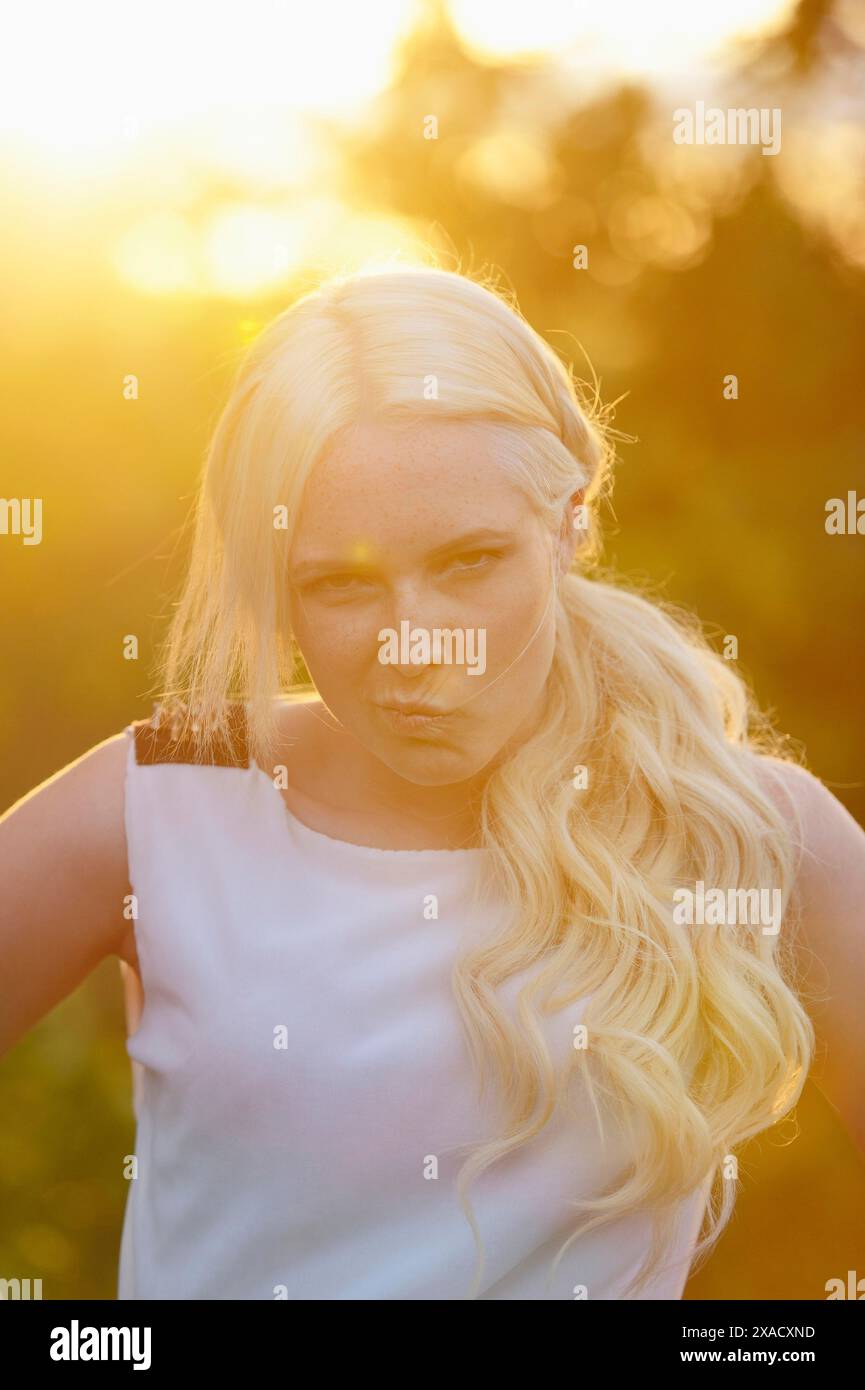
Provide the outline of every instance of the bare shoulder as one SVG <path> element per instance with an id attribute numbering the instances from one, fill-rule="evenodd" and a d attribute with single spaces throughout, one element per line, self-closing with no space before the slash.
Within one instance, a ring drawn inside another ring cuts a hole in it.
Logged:
<path id="1" fill-rule="evenodd" d="M 843 892 L 845 884 L 858 887 L 860 893 L 865 885 L 865 832 L 843 804 L 817 776 L 799 765 L 764 755 L 752 754 L 753 766 L 763 789 L 787 818 L 800 852 L 798 877 L 800 890 L 811 899 Z"/>
<path id="2" fill-rule="evenodd" d="M 125 824 L 125 770 L 130 738 L 124 731 L 95 745 L 17 800 L 0 819 L 0 978 L 16 979 L 16 989 L 0 1017 L 0 1055 L 75 987 L 107 954 L 125 954 L 129 925 L 123 910 L 129 889 Z"/>
<path id="3" fill-rule="evenodd" d="M 113 895 L 127 882 L 127 852 L 125 826 L 125 777 L 130 737 L 123 731 L 90 748 L 21 797 L 0 818 L 0 862 L 19 865 L 18 881 L 25 884 L 29 873 L 37 876 L 50 868 L 54 880 L 83 891 L 89 883 L 87 897 L 104 884 Z M 36 889 L 32 879 L 28 886 L 31 897 Z"/>
<path id="4" fill-rule="evenodd" d="M 125 775 L 130 736 L 122 732 L 111 736 L 89 749 L 57 771 L 17 800 L 0 818 L 0 825 L 26 809 L 27 818 L 38 820 L 65 808 L 91 823 L 95 821 L 122 829 Z M 70 833 L 75 834 L 74 823 L 66 827 Z M 117 816 L 118 810 L 120 814 L 119 828 Z"/>
<path id="5" fill-rule="evenodd" d="M 759 757 L 755 769 L 766 792 L 789 818 L 799 851 L 795 891 L 799 909 L 792 932 L 799 969 L 798 985 L 814 1026 L 817 1046 L 813 1079 L 833 1105 L 865 1156 L 865 1015 L 860 1004 L 865 995 L 865 832 L 833 793 L 813 774 L 800 767 L 771 758 Z"/>

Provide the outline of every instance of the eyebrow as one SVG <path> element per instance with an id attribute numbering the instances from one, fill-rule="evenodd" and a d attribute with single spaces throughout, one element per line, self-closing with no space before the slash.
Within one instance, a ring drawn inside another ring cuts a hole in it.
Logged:
<path id="1" fill-rule="evenodd" d="M 479 544 L 501 544 L 514 542 L 514 533 L 484 526 L 465 533 L 451 539 L 429 552 L 428 559 L 438 559 L 448 554 Z M 292 576 L 296 579 L 306 578 L 323 573 L 334 572 L 346 573 L 353 572 L 366 572 L 374 568 L 374 562 L 334 557 L 304 561 L 291 569 Z"/>

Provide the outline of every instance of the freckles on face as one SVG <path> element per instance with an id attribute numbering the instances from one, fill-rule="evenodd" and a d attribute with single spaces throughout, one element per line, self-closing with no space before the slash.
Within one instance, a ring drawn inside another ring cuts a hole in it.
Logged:
<path id="1" fill-rule="evenodd" d="M 552 540 L 526 495 L 502 468 L 484 431 L 449 420 L 402 427 L 370 422 L 353 428 L 318 462 L 307 484 L 288 560 L 290 617 L 293 631 L 316 688 L 332 714 L 373 753 L 406 779 L 432 785 L 462 780 L 486 765 L 519 729 L 543 690 L 553 655 Z M 434 716 L 402 715 L 385 706 L 407 703 L 434 708 Z"/>

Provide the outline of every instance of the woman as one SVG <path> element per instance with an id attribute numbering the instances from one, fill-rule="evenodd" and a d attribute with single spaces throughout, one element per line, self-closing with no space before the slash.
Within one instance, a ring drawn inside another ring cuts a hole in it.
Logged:
<path id="1" fill-rule="evenodd" d="M 864 1134 L 861 903 L 865 895 L 865 834 L 812 775 L 780 757 L 733 670 L 705 646 L 695 627 L 592 572 L 597 504 L 609 482 L 610 431 L 558 358 L 498 292 L 455 273 L 422 267 L 336 278 L 280 315 L 247 351 L 209 449 L 189 578 L 169 636 L 158 708 L 42 785 L 4 817 L 0 839 L 5 895 L 0 946 L 7 990 L 0 1043 L 6 1049 L 111 951 L 126 963 L 138 1133 L 121 1249 L 120 1298 L 680 1298 L 691 1262 L 711 1249 L 734 1207 L 736 1149 L 794 1107 L 819 1047 L 816 1076 L 860 1141 Z M 826 997 L 810 1018 L 802 1000 L 814 957 Z"/>

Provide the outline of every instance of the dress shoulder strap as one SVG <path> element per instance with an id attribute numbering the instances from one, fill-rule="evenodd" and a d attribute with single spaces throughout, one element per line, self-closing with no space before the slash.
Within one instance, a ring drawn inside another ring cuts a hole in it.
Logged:
<path id="1" fill-rule="evenodd" d="M 245 768 L 250 766 L 247 728 L 246 707 L 242 701 L 230 701 L 227 706 L 225 726 L 216 732 L 207 747 L 191 731 L 179 737 L 171 721 L 164 718 L 159 705 L 150 718 L 133 721 L 129 727 L 134 738 L 135 760 L 138 765 L 152 765 L 166 763 Z"/>

